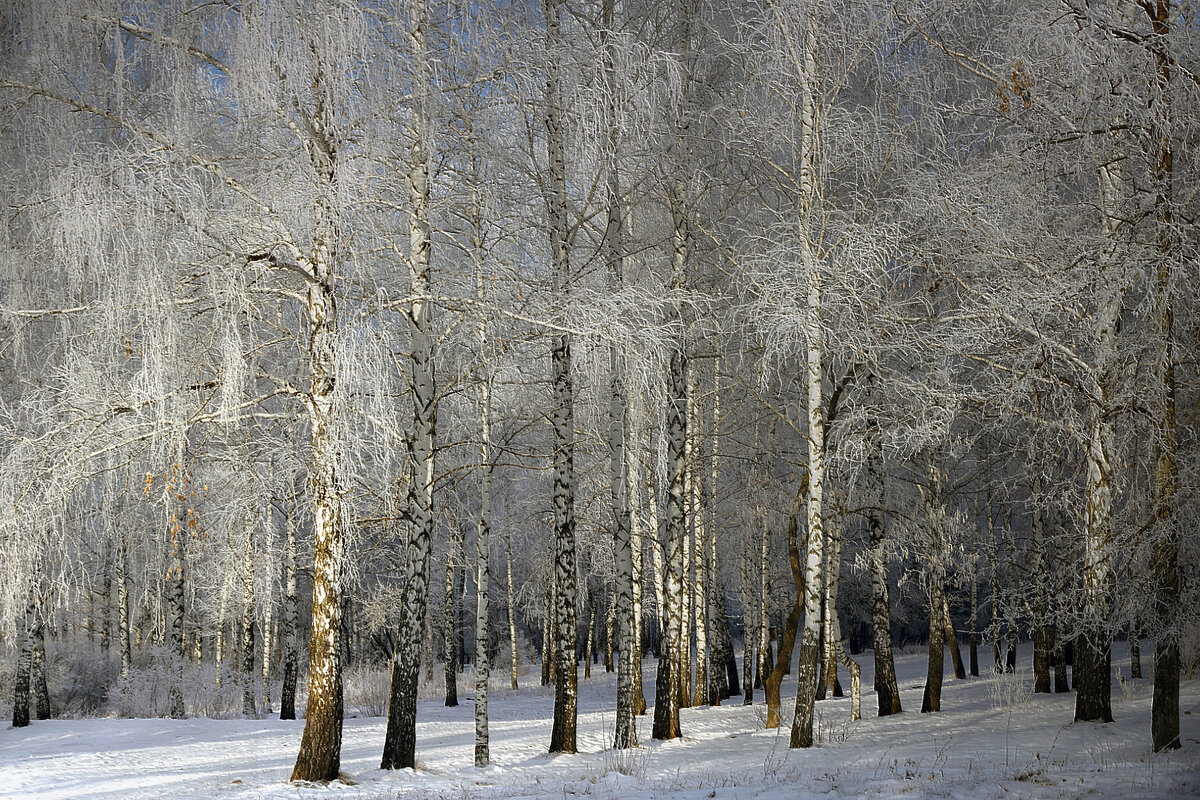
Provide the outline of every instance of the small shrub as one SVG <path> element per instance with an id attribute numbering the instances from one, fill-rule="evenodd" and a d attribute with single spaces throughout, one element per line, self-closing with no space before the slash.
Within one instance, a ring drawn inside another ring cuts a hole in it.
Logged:
<path id="1" fill-rule="evenodd" d="M 386 669 L 366 666 L 348 668 L 343 675 L 343 689 L 345 705 L 365 717 L 382 717 L 386 712 L 389 700 L 390 682 L 390 672 Z"/>
<path id="2" fill-rule="evenodd" d="M 47 643 L 47 680 L 52 712 L 55 717 L 76 718 L 94 716 L 102 712 L 111 687 L 117 679 L 119 671 L 119 662 L 104 653 L 81 647 L 57 643 Z"/>
<path id="3" fill-rule="evenodd" d="M 992 707 L 997 710 L 1010 712 L 1023 709 L 1027 706 L 1033 694 L 1033 681 L 1029 673 L 1023 670 L 1017 670 L 1013 672 L 995 673 L 989 678 L 985 680 Z"/>
<path id="4" fill-rule="evenodd" d="M 614 772 L 643 781 L 647 776 L 649 761 L 649 752 L 641 748 L 635 747 L 622 749 L 612 748 L 602 751 L 603 758 L 602 767 L 605 774 Z"/>

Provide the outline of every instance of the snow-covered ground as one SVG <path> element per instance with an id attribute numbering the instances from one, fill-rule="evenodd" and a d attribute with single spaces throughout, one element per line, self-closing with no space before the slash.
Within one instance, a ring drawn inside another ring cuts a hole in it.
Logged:
<path id="1" fill-rule="evenodd" d="M 604 673 L 580 684 L 579 755 L 548 757 L 552 693 L 540 687 L 493 693 L 490 705 L 493 767 L 476 769 L 473 764 L 473 707 L 468 696 L 457 709 L 426 701 L 419 707 L 418 772 L 377 770 L 385 730 L 382 717 L 346 720 L 341 764 L 347 780 L 327 787 L 286 784 L 300 739 L 303 721 L 241 720 L 90 719 L 37 722 L 26 728 L 0 730 L 0 796 L 56 800 L 62 798 L 332 798 L 350 800 L 394 798 L 737 798 L 946 797 L 988 800 L 995 798 L 1200 798 L 1200 681 L 1183 682 L 1181 695 L 1183 749 L 1166 755 L 1149 753 L 1150 683 L 1146 680 L 1113 684 L 1114 725 L 1071 724 L 1074 694 L 1025 697 L 1032 678 L 946 680 L 940 715 L 918 714 L 925 665 L 923 652 L 898 655 L 904 714 L 876 719 L 870 653 L 857 659 L 863 666 L 863 721 L 849 723 L 849 697 L 818 702 L 820 748 L 794 752 L 787 748 L 791 703 L 785 700 L 783 729 L 765 730 L 761 691 L 751 708 L 739 704 L 683 710 L 680 721 L 686 738 L 666 744 L 650 741 L 650 716 L 639 719 L 640 749 L 620 752 L 605 749 L 612 734 L 614 678 Z M 1119 644 L 1113 670 L 1129 671 Z M 653 663 L 647 663 L 646 689 L 653 690 Z M 784 694 L 794 698 L 794 682 Z"/>

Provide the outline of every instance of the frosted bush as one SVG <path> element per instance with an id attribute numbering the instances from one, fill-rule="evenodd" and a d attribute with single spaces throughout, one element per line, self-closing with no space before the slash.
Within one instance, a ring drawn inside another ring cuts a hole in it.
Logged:
<path id="1" fill-rule="evenodd" d="M 1011 712 L 1025 708 L 1032 697 L 1034 687 L 1032 677 L 1028 671 L 1022 670 L 1017 671 L 996 673 L 985 681 L 992 706 L 996 710 Z"/>
<path id="2" fill-rule="evenodd" d="M 241 716 L 244 681 L 241 674 L 224 665 L 219 674 L 216 665 L 191 663 L 161 647 L 152 649 L 148 661 L 132 667 L 127 679 L 116 679 L 108 696 L 108 711 L 122 717 L 163 717 L 169 713 L 169 692 L 173 681 L 178 681 L 183 694 L 185 713 L 190 716 L 202 716 L 219 719 Z M 262 696 L 255 677 L 255 697 Z"/>
<path id="3" fill-rule="evenodd" d="M 53 716 L 71 718 L 94 716 L 103 710 L 111 686 L 116 682 L 119 671 L 119 663 L 109 655 L 83 647 L 78 647 L 57 643 L 47 644 L 47 680 Z"/>
<path id="4" fill-rule="evenodd" d="M 380 717 L 385 714 L 389 697 L 390 671 L 376 667 L 363 666 L 346 669 L 343 678 L 343 688 L 345 705 L 365 717 Z"/>

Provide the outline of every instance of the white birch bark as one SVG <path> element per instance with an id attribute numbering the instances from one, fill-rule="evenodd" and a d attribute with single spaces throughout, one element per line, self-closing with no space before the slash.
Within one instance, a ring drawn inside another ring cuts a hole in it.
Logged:
<path id="1" fill-rule="evenodd" d="M 490 375 L 486 369 L 479 386 L 480 437 L 479 444 L 480 484 L 480 510 L 477 525 L 476 554 L 476 608 L 474 657 L 475 679 L 475 741 L 474 762 L 476 767 L 487 767 L 490 762 L 490 747 L 488 709 L 488 695 L 490 676 L 490 638 L 489 615 L 491 509 L 492 489 L 491 396 Z M 482 303 L 485 299 L 482 203 L 478 173 L 473 183 L 471 211 L 472 225 L 472 252 L 475 266 L 476 298 Z M 510 643 L 512 647 L 512 688 L 517 688 L 515 634 L 513 618 L 510 557 L 508 562 Z M 481 319 L 477 331 L 481 354 L 486 354 L 489 348 L 487 322 Z"/>
<path id="2" fill-rule="evenodd" d="M 123 535 L 119 534 L 116 544 L 116 571 L 118 606 L 118 646 L 120 658 L 120 675 L 122 682 L 129 679 L 132 666 L 132 645 L 131 638 L 128 560 L 127 546 Z"/>
<path id="3" fill-rule="evenodd" d="M 870 428 L 863 491 L 863 503 L 866 508 L 871 576 L 873 651 L 875 666 L 874 686 L 878 701 L 878 716 L 900 713 L 902 709 L 894 664 L 890 631 L 890 604 L 884 511 L 885 491 L 881 432 L 876 424 Z M 872 372 L 867 378 L 868 393 L 874 397 L 877 391 L 878 377 Z"/>
<path id="4" fill-rule="evenodd" d="M 1095 339 L 1095 360 L 1089 389 L 1092 400 L 1090 427 L 1085 447 L 1085 492 L 1082 614 L 1085 628 L 1078 641 L 1074 671 L 1077 696 L 1074 721 L 1112 721 L 1109 669 L 1111 633 L 1107 628 L 1114 577 L 1114 547 L 1111 533 L 1114 432 L 1109 410 L 1109 388 L 1106 384 L 1116 358 L 1116 338 L 1123 304 L 1121 291 L 1112 291 L 1098 309 Z M 1114 160 L 1100 169 L 1098 176 L 1104 234 L 1115 246 L 1123 233 L 1123 203 L 1127 188 L 1120 160 Z"/>
<path id="5" fill-rule="evenodd" d="M 641 451 L 640 446 L 643 440 L 641 429 L 642 410 L 636 400 L 631 399 L 625 419 L 629 422 L 625 435 L 626 477 L 630 511 L 630 540 L 631 544 L 632 618 L 631 666 L 632 678 L 633 710 L 636 715 L 644 714 L 647 707 L 642 679 L 643 614 L 643 547 L 644 541 L 642 520 L 643 498 Z"/>
<path id="6" fill-rule="evenodd" d="M 563 333 L 554 335 L 551 354 L 553 407 L 551 417 L 554 434 L 554 470 L 552 496 L 555 534 L 554 580 L 557 587 L 554 630 L 556 667 L 554 716 L 549 751 L 553 753 L 575 753 L 577 749 L 576 572 L 573 467 L 574 441 L 570 335 Z M 554 293 L 564 301 L 570 286 L 570 274 L 563 124 L 558 58 L 560 46 L 561 0 L 545 0 L 546 83 L 544 124 L 546 131 L 548 170 L 548 191 L 547 204 Z"/>
<path id="7" fill-rule="evenodd" d="M 168 637 L 171 656 L 182 659 L 184 655 L 184 551 L 186 538 L 190 533 L 188 526 L 192 511 L 188 510 L 186 516 L 180 503 L 186 503 L 186 475 L 184 471 L 182 454 L 180 454 L 171 472 L 171 477 L 165 490 L 166 502 L 165 510 L 170 540 L 168 557 L 169 603 Z M 182 669 L 172 676 L 168 692 L 168 717 L 179 719 L 185 717 L 185 711 L 182 687 Z"/>
<path id="8" fill-rule="evenodd" d="M 254 512 L 247 508 L 244 533 L 243 556 L 241 581 L 242 585 L 242 614 L 240 624 L 239 649 L 241 660 L 240 668 L 242 675 L 242 712 L 245 717 L 252 718 L 257 716 L 254 686 L 254 534 L 258 520 Z"/>
<path id="9" fill-rule="evenodd" d="M 283 673 L 280 701 L 280 720 L 295 720 L 295 700 L 298 670 L 297 636 L 298 608 L 296 572 L 296 535 L 293 509 L 289 507 L 286 513 L 285 524 L 284 571 L 284 625 L 282 647 Z"/>
<path id="10" fill-rule="evenodd" d="M 412 428 L 405 512 L 408 524 L 404 589 L 401 601 L 401 616 L 392 668 L 388 720 L 381 769 L 415 768 L 416 700 L 420 669 L 422 633 L 426 623 L 429 587 L 429 566 L 433 533 L 433 496 L 435 465 L 436 394 L 433 354 L 432 305 L 429 299 L 431 274 L 431 246 L 429 208 L 432 116 L 431 73 L 425 0 L 417 0 L 408 6 L 413 90 L 412 127 L 409 132 L 407 172 L 404 179 L 408 190 L 409 246 L 407 262 L 412 300 L 406 314 L 411 340 Z"/>
<path id="11" fill-rule="evenodd" d="M 506 548 L 506 590 L 507 614 L 510 654 L 510 688 L 516 691 L 519 687 L 518 680 L 518 647 L 516 629 L 514 587 L 512 571 L 512 549 L 511 536 L 506 536 L 505 540 Z"/>
<path id="12" fill-rule="evenodd" d="M 808 284 L 805 324 L 806 349 L 805 380 L 807 387 L 808 457 L 809 484 L 807 501 L 808 543 L 805 566 L 805 613 L 797 673 L 798 691 L 790 742 L 790 747 L 811 747 L 813 743 L 813 717 L 820 618 L 820 608 L 825 539 L 823 500 L 825 477 L 825 456 L 822 377 L 821 275 L 817 255 L 813 250 L 808 221 L 804 219 L 800 238 L 803 270 Z M 803 33 L 803 52 L 797 67 L 802 93 L 800 100 L 801 114 L 802 159 L 801 176 L 802 216 L 809 214 L 815 202 L 818 136 L 818 77 L 816 20 L 811 11 Z"/>
<path id="13" fill-rule="evenodd" d="M 692 369 L 689 404 L 692 412 L 688 427 L 692 431 L 691 476 L 691 504 L 695 535 L 693 560 L 695 577 L 694 609 L 695 639 L 695 670 L 694 685 L 691 706 L 703 706 L 709 702 L 708 602 L 709 596 L 709 540 L 710 530 L 707 524 L 707 504 L 704 500 L 703 473 L 699 446 L 700 416 L 699 391 L 699 377 L 697 371 Z"/>
<path id="14" fill-rule="evenodd" d="M 1158 250 L 1155 358 L 1161 393 L 1156 423 L 1155 514 L 1159 529 L 1154 551 L 1154 566 L 1156 585 L 1154 609 L 1162 633 L 1156 638 L 1151 730 L 1153 749 L 1157 752 L 1181 748 L 1179 691 L 1181 656 L 1176 622 L 1179 612 L 1181 589 L 1179 554 L 1181 539 L 1178 516 L 1180 475 L 1177 457 L 1176 384 L 1174 342 L 1174 290 L 1172 279 L 1179 243 L 1172 216 L 1173 147 L 1172 130 L 1172 55 L 1168 50 L 1171 32 L 1172 4 L 1167 0 L 1157 0 L 1152 9 L 1148 3 L 1142 6 L 1150 16 L 1154 40 L 1155 81 L 1158 99 L 1150 135 L 1155 147 L 1154 162 L 1156 245 Z"/>

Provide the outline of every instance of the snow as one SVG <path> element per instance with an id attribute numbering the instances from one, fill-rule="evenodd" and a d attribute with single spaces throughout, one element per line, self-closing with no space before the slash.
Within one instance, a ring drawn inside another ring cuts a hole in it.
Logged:
<path id="1" fill-rule="evenodd" d="M 418 772 L 378 770 L 385 727 L 383 718 L 351 718 L 345 724 L 341 767 L 348 781 L 319 787 L 288 784 L 304 721 L 120 719 L 51 720 L 0 732 L 0 796 L 57 800 L 72 798 L 213 798 L 379 800 L 394 798 L 708 798 L 771 800 L 815 798 L 1065 798 L 1090 797 L 1176 800 L 1200 795 L 1200 681 L 1184 681 L 1181 688 L 1181 750 L 1163 754 L 1149 753 L 1150 680 L 1116 682 L 1113 691 L 1114 724 L 1072 724 L 1074 694 L 1027 696 L 1032 677 L 946 679 L 940 715 L 918 714 L 926 664 L 923 651 L 897 655 L 904 714 L 876 719 L 870 653 L 855 658 L 863 666 L 863 721 L 849 722 L 849 697 L 818 701 L 816 709 L 821 746 L 805 751 L 787 749 L 789 729 L 763 730 L 765 711 L 760 691 L 752 708 L 740 705 L 740 698 L 719 708 L 684 709 L 680 716 L 685 739 L 664 743 L 650 741 L 650 714 L 637 720 L 643 747 L 623 752 L 604 749 L 613 732 L 615 676 L 601 672 L 580 683 L 579 755 L 546 756 L 553 702 L 552 689 L 492 690 L 490 702 L 492 767 L 473 768 L 473 705 L 469 699 L 451 710 L 434 701 L 418 704 Z M 1114 674 L 1127 664 L 1119 648 L 1114 653 Z M 653 663 L 647 663 L 645 686 L 653 691 Z M 794 698 L 795 686 L 785 683 L 784 698 Z M 784 720 L 790 722 L 792 704 L 785 699 Z"/>

